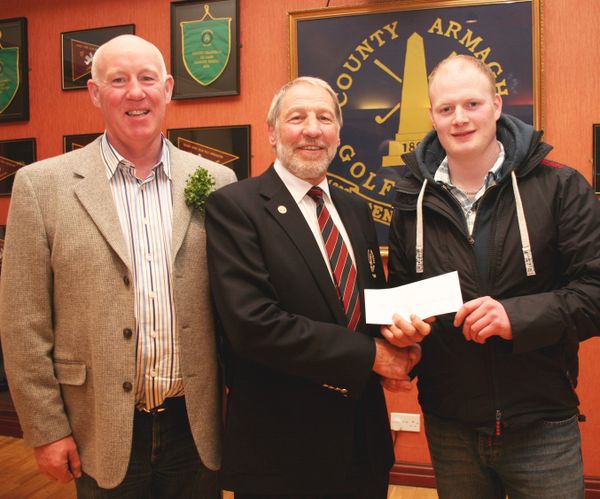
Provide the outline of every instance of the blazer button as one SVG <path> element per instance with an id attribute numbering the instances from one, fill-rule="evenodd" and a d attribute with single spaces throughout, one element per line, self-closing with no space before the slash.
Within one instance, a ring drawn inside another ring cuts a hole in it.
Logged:
<path id="1" fill-rule="evenodd" d="M 125 339 L 130 339 L 132 336 L 132 331 L 130 328 L 127 328 L 123 329 L 123 335 Z"/>
<path id="2" fill-rule="evenodd" d="M 129 275 L 124 275 L 123 277 L 123 281 L 126 286 L 129 286 L 130 282 L 130 280 L 128 276 Z"/>
<path id="3" fill-rule="evenodd" d="M 122 385 L 125 392 L 129 392 L 132 390 L 133 386 L 131 382 L 124 382 L 123 385 Z"/>

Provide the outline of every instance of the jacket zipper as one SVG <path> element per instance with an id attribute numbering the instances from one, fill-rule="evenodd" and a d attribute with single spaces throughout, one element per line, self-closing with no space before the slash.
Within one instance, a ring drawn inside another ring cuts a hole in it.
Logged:
<path id="1" fill-rule="evenodd" d="M 501 410 L 497 409 L 496 411 L 495 426 L 495 436 L 499 438 L 502 434 L 502 430 L 501 423 L 502 414 Z"/>
<path id="2" fill-rule="evenodd" d="M 489 272 L 486 289 L 482 289 L 481 276 L 478 275 L 478 284 L 481 292 L 480 296 L 489 295 L 493 295 L 492 290 L 496 272 L 495 261 L 495 254 L 496 248 L 494 242 L 496 234 L 496 228 L 497 220 L 494 215 L 491 222 L 490 244 L 488 256 L 490 263 Z M 489 373 L 493 396 L 493 403 L 497 408 L 499 394 L 498 383 L 495 368 L 496 360 L 495 351 L 491 342 L 486 342 L 486 349 L 489 356 Z M 502 409 L 495 409 L 494 435 L 498 437 L 502 436 Z M 489 187 L 478 201 L 480 206 L 483 202 L 484 198 L 489 195 L 490 191 L 494 189 L 504 189 L 505 185 L 496 184 Z M 473 233 L 475 233 L 475 226 L 479 222 L 476 217 Z M 498 213 L 496 208 L 493 213 Z M 496 203 L 499 201 L 497 197 Z"/>
<path id="3" fill-rule="evenodd" d="M 493 398 L 496 403 L 498 391 L 494 373 L 494 353 L 489 342 L 486 346 L 490 357 L 490 370 L 489 372 L 491 379 L 490 381 L 493 389 Z M 455 217 L 449 217 L 461 231 L 465 237 L 467 243 L 470 247 L 472 257 L 475 258 L 473 247 L 475 241 L 471 233 L 470 235 L 466 221 L 466 217 L 464 217 L 464 223 L 461 228 Z M 494 433 L 496 437 L 502 436 L 502 411 L 496 408 L 495 415 L 495 422 Z M 441 190 L 447 194 L 450 201 L 462 211 L 460 204 L 449 191 L 446 186 L 442 186 Z M 474 268 L 477 278 L 478 287 L 481 292 L 481 277 L 479 274 L 477 263 L 475 261 Z M 484 197 L 488 194 L 489 189 L 498 188 L 498 183 L 485 190 L 486 191 L 477 203 L 481 203 Z M 447 214 L 433 206 L 429 205 L 429 208 L 437 212 L 447 218 Z M 475 232 L 475 225 L 472 230 Z M 474 223 L 477 224 L 477 218 Z M 482 297 L 485 294 L 480 293 Z M 491 445 L 491 436 L 489 444 Z"/>

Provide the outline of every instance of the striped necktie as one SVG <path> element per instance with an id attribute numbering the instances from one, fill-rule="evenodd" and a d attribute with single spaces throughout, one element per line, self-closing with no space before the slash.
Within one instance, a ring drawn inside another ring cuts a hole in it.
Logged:
<path id="1" fill-rule="evenodd" d="M 330 262 L 338 294 L 344 308 L 347 320 L 348 329 L 355 330 L 359 322 L 361 313 L 360 308 L 360 302 L 357 283 L 357 273 L 347 248 L 340 233 L 335 225 L 327 208 L 324 203 L 322 189 L 318 187 L 312 187 L 307 194 L 316 202 L 316 211 L 319 225 Z"/>

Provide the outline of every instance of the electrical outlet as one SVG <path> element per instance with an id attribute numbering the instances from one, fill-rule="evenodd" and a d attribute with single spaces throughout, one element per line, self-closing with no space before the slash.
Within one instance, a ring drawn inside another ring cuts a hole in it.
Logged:
<path id="1" fill-rule="evenodd" d="M 391 412 L 390 423 L 391 429 L 395 431 L 399 431 L 420 432 L 420 414 L 401 413 Z"/>

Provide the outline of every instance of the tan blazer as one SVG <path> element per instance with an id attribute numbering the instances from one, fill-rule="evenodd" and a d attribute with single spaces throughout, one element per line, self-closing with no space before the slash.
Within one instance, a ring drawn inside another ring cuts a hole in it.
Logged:
<path id="1" fill-rule="evenodd" d="M 22 168 L 16 175 L 9 214 L 0 289 L 0 330 L 10 388 L 27 443 L 36 447 L 72 434 L 78 446 L 84 472 L 95 478 L 101 487 L 111 488 L 123 481 L 130 455 L 134 407 L 134 390 L 126 391 L 127 383 L 134 384 L 136 338 L 125 330 L 135 331 L 133 275 L 130 260 L 101 156 L 99 139 L 84 148 Z M 181 364 L 187 408 L 194 438 L 203 464 L 214 470 L 220 466 L 221 401 L 218 368 L 206 263 L 204 217 L 184 203 L 184 189 L 187 178 L 199 166 L 206 167 L 215 178 L 217 188 L 236 180 L 230 169 L 182 151 L 169 144 L 172 164 L 173 207 L 173 283 L 181 346 Z"/>

